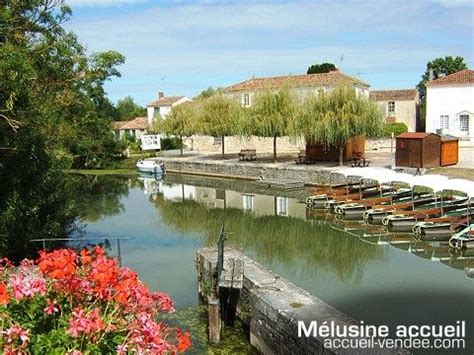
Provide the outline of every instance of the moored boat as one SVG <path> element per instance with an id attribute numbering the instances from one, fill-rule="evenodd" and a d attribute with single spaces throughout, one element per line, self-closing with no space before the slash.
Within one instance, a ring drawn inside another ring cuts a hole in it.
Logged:
<path id="1" fill-rule="evenodd" d="M 159 162 L 154 160 L 139 160 L 136 164 L 137 169 L 142 172 L 147 173 L 157 174 L 164 175 L 165 171 L 165 167 L 163 162 Z"/>

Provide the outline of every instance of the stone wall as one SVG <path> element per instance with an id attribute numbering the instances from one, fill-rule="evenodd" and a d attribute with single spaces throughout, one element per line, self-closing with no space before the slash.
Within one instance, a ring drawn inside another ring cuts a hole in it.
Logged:
<path id="1" fill-rule="evenodd" d="M 347 326 L 359 323 L 333 307 L 281 277 L 252 259 L 233 249 L 227 248 L 224 252 L 224 258 L 242 259 L 244 266 L 243 285 L 237 307 L 237 316 L 245 323 L 250 324 L 250 344 L 263 354 L 360 354 L 409 354 L 404 350 L 392 351 L 383 348 L 346 350 L 334 349 L 324 346 L 324 341 L 329 338 L 315 337 L 298 337 L 298 321 L 303 321 L 308 326 L 310 321 L 317 321 L 319 325 L 325 322 L 334 322 L 335 326 Z M 211 278 L 217 262 L 217 248 L 200 248 L 197 253 L 198 290 L 204 298 L 206 289 L 203 285 L 212 284 Z"/>
<path id="2" fill-rule="evenodd" d="M 277 180 L 300 181 L 306 184 L 329 184 L 331 171 L 340 168 L 336 166 L 333 168 L 323 167 L 316 165 L 295 165 L 264 164 L 256 162 L 217 161 L 209 160 L 197 160 L 182 158 L 160 158 L 165 164 L 166 168 L 169 172 L 212 176 L 219 177 L 240 178 L 252 180 L 258 180 L 262 178 L 266 180 Z M 340 174 L 334 174 L 332 178 L 332 183 L 344 183 L 344 180 Z"/>
<path id="3" fill-rule="evenodd" d="M 273 138 L 266 138 L 253 136 L 249 138 L 239 137 L 231 137 L 225 137 L 224 145 L 225 145 L 225 153 L 237 153 L 244 149 L 256 149 L 258 153 L 273 153 Z M 193 151 L 209 153 L 217 152 L 221 152 L 222 146 L 220 137 L 200 136 L 192 136 L 183 140 L 184 144 Z M 302 149 L 305 149 L 305 143 L 304 139 L 294 139 L 287 137 L 281 137 L 277 139 L 277 153 L 295 153 Z"/>

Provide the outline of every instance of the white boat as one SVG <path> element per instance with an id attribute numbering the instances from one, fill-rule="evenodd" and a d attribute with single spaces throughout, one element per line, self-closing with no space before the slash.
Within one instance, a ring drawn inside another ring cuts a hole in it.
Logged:
<path id="1" fill-rule="evenodd" d="M 165 167 L 163 162 L 159 162 L 154 160 L 139 160 L 136 165 L 137 169 L 142 172 L 148 173 L 159 174 L 163 175 L 165 172 Z"/>

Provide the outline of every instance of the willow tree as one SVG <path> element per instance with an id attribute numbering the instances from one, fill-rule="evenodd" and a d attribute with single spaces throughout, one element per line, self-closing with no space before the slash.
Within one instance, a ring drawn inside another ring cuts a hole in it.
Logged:
<path id="1" fill-rule="evenodd" d="M 180 139 L 180 154 L 183 155 L 183 137 L 188 137 L 196 133 L 196 120 L 197 104 L 192 102 L 187 102 L 174 106 L 173 106 L 166 118 L 158 118 L 153 125 L 154 130 L 160 132 L 170 135 L 178 136 Z"/>
<path id="2" fill-rule="evenodd" d="M 248 121 L 247 132 L 253 135 L 264 137 L 273 137 L 273 161 L 276 162 L 277 158 L 277 138 L 288 134 L 288 126 L 295 116 L 296 108 L 296 100 L 294 96 L 286 87 L 276 92 L 267 91 L 256 96 L 254 103 L 251 109 Z"/>
<path id="3" fill-rule="evenodd" d="M 198 113 L 197 124 L 197 128 L 198 132 L 215 137 L 221 137 L 222 158 L 225 154 L 225 136 L 238 135 L 242 134 L 242 119 L 245 114 L 245 110 L 237 101 L 219 94 L 210 97 L 203 101 Z"/>
<path id="4" fill-rule="evenodd" d="M 343 166 L 344 158 L 344 148 L 348 140 L 354 136 L 363 135 L 367 137 L 376 137 L 381 135 L 383 131 L 384 122 L 382 113 L 377 105 L 362 94 L 356 92 L 353 88 L 346 86 L 341 86 L 328 93 L 321 91 L 317 96 L 307 98 L 298 113 L 290 128 L 292 134 L 306 137 L 306 141 L 317 143 L 327 147 L 337 147 L 339 150 L 339 164 Z"/>

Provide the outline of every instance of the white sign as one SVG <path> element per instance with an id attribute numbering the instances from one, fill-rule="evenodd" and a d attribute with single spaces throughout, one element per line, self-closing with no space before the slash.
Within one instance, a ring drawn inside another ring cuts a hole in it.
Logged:
<path id="1" fill-rule="evenodd" d="M 142 150 L 157 150 L 161 149 L 161 139 L 160 135 L 145 135 L 141 136 L 141 144 Z"/>

